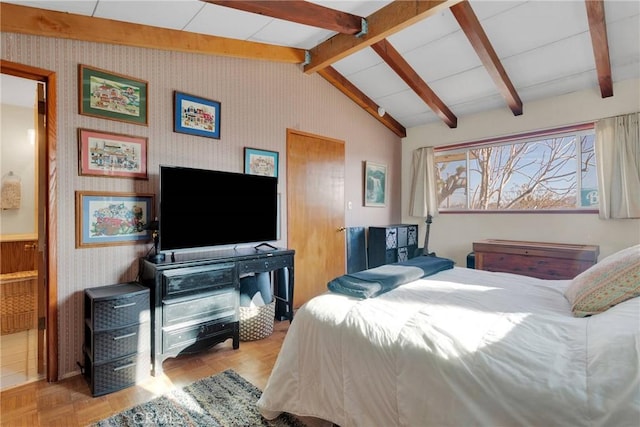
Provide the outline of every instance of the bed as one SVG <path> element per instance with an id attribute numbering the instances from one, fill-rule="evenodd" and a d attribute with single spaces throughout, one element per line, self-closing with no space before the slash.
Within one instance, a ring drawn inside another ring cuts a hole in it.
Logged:
<path id="1" fill-rule="evenodd" d="M 297 311 L 258 406 L 264 418 L 272 419 L 282 412 L 319 418 L 343 426 L 640 426 L 640 298 L 628 297 L 598 314 L 576 318 L 566 294 L 576 280 L 546 280 L 506 273 L 498 273 L 454 267 L 400 285 L 375 297 L 361 298 L 329 291 L 310 300 Z M 640 261 L 636 261 L 630 283 L 637 295 L 640 279 Z"/>

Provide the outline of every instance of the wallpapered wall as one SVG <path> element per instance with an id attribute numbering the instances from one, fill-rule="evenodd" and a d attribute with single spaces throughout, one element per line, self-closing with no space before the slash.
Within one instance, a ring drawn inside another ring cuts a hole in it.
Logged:
<path id="1" fill-rule="evenodd" d="M 400 220 L 400 139 L 318 75 L 307 75 L 296 65 L 136 48 L 14 34 L 1 33 L 2 59 L 55 71 L 58 83 L 57 94 L 58 222 L 59 373 L 61 378 L 78 372 L 76 361 L 81 361 L 83 292 L 87 288 L 134 280 L 137 273 L 137 259 L 149 250 L 149 244 L 75 249 L 75 233 L 74 192 L 78 190 L 157 193 L 159 163 L 243 172 L 243 148 L 247 146 L 280 152 L 280 172 L 279 191 L 282 196 L 282 205 L 286 207 L 286 129 L 290 128 L 345 141 L 345 204 L 352 201 L 353 209 L 345 211 L 345 226 L 378 225 L 396 222 Z M 77 77 L 78 63 L 148 81 L 149 127 L 78 115 Z M 149 180 L 78 176 L 77 128 L 106 131 L 149 138 L 148 162 Z M 221 102 L 221 136 L 220 140 L 174 133 L 172 115 L 174 89 Z M 389 177 L 387 206 L 383 208 L 366 208 L 362 206 L 362 163 L 365 159 L 387 164 Z M 286 246 L 286 209 L 282 211 L 283 228 L 280 246 Z"/>

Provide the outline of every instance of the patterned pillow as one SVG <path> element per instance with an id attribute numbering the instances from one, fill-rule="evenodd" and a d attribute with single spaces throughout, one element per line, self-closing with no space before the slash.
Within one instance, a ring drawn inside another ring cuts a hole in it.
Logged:
<path id="1" fill-rule="evenodd" d="M 640 295 L 640 244 L 622 250 L 607 257 L 601 262 L 596 264 L 574 278 L 564 294 L 571 305 L 572 313 L 577 317 L 583 317 L 604 312 L 609 308 L 626 300 Z"/>

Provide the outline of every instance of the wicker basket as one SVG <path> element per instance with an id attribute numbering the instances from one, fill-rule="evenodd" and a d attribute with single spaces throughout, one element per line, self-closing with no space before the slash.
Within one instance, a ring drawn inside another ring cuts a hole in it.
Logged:
<path id="1" fill-rule="evenodd" d="M 239 337 L 241 341 L 250 341 L 262 339 L 268 337 L 273 333 L 275 313 L 275 299 L 270 303 L 262 306 L 244 307 L 240 307 Z"/>
<path id="2" fill-rule="evenodd" d="M 37 271 L 24 271 L 26 272 L 6 273 L 0 275 L 0 335 L 6 335 L 37 328 Z"/>

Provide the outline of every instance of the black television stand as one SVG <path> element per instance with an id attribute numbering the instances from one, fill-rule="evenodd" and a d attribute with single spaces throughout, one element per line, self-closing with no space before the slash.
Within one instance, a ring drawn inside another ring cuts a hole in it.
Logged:
<path id="1" fill-rule="evenodd" d="M 150 289 L 152 309 L 151 324 L 151 351 L 154 377 L 162 373 L 162 362 L 168 358 L 206 350 L 228 339 L 233 339 L 233 349 L 239 348 L 239 284 L 241 276 L 272 271 L 275 302 L 275 316 L 277 320 L 293 320 L 294 268 L 294 250 L 279 248 L 267 251 L 247 247 L 238 249 L 220 250 L 203 253 L 177 254 L 164 262 L 157 263 L 145 258 L 140 259 L 140 282 Z"/>

